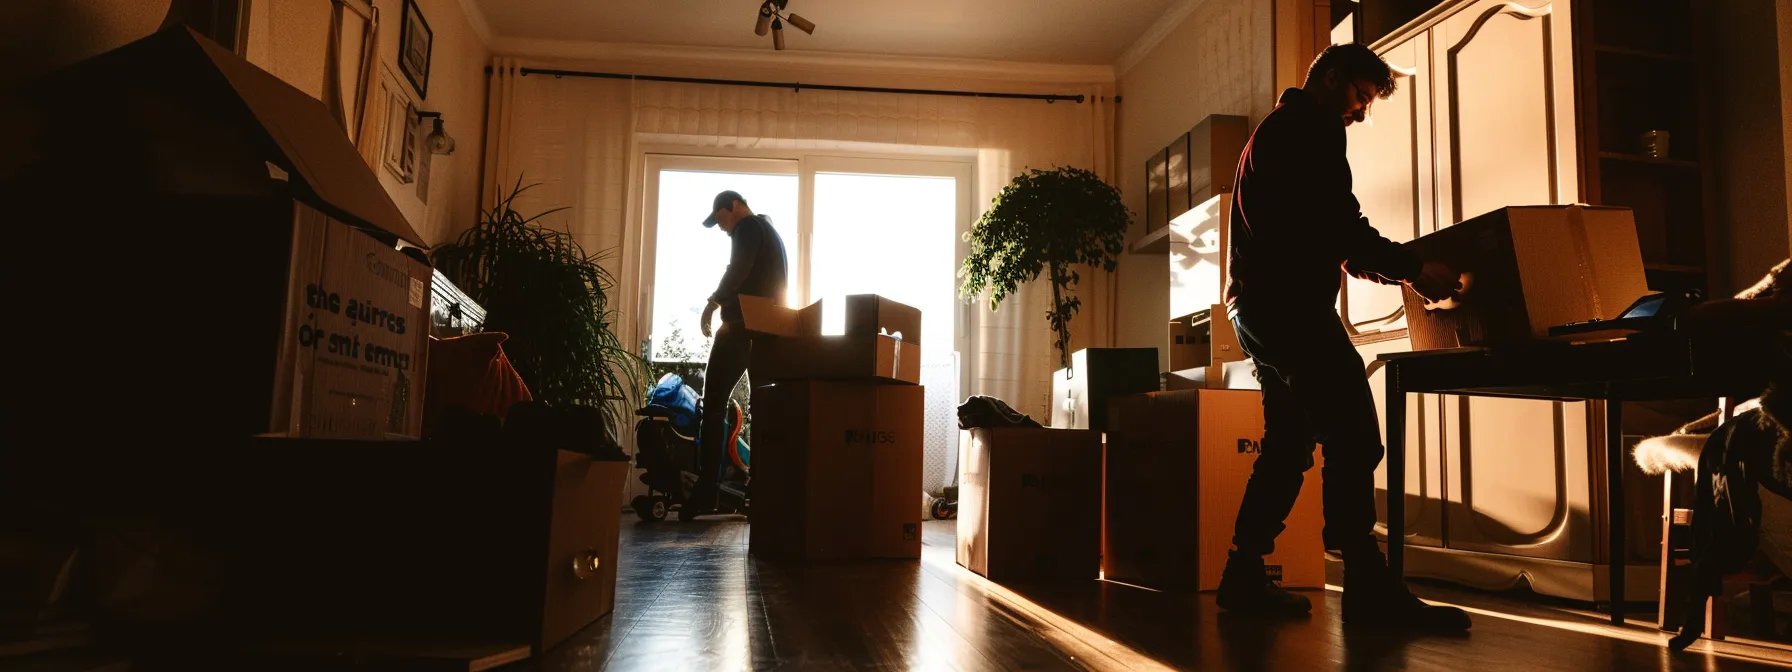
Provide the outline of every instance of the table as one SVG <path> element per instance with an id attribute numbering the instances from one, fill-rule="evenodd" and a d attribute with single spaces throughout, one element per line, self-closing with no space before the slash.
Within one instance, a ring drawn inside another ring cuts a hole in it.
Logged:
<path id="1" fill-rule="evenodd" d="M 1382 354 L 1377 358 L 1386 368 L 1386 403 L 1388 563 L 1397 576 L 1403 573 L 1406 398 L 1407 393 L 1437 393 L 1564 401 L 1599 400 L 1606 402 L 1606 449 L 1609 591 L 1612 624 L 1624 624 L 1624 521 L 1622 404 L 1626 401 L 1656 401 L 1682 399 L 1717 399 L 1758 395 L 1765 387 L 1777 346 L 1772 330 L 1687 334 L 1677 332 L 1639 333 L 1620 339 L 1578 343 L 1542 342 L 1491 348 L 1466 348 Z"/>

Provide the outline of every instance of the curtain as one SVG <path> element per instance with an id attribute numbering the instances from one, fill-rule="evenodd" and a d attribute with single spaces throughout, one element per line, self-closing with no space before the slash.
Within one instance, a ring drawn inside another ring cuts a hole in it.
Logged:
<path id="1" fill-rule="evenodd" d="M 974 194 L 979 214 L 1014 176 L 1027 169 L 1069 165 L 1089 169 L 1111 180 L 1113 130 L 1106 86 L 1087 87 L 1085 103 L 882 93 L 820 91 L 531 75 L 523 78 L 514 59 L 497 59 L 493 66 L 487 128 L 486 204 L 522 176 L 525 184 L 540 182 L 518 208 L 527 214 L 553 205 L 573 208 L 550 225 L 565 228 L 590 249 L 618 249 L 613 271 L 632 297 L 639 265 L 639 162 L 634 160 L 640 139 L 746 149 L 825 149 L 866 144 L 977 149 Z M 974 343 L 978 361 L 970 393 L 995 396 L 1042 421 L 1049 421 L 1050 385 L 1059 360 L 1044 321 L 1051 293 L 1049 284 L 1035 282 L 984 315 Z M 1108 274 L 1080 268 L 1082 311 L 1073 324 L 1072 350 L 1113 343 L 1112 285 Z M 628 314 L 620 335 L 645 339 L 645 327 Z"/>

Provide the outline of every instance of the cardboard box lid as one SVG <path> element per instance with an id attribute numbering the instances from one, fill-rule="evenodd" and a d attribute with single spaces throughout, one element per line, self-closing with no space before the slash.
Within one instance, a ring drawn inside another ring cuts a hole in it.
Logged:
<path id="1" fill-rule="evenodd" d="M 750 332 L 764 335 L 790 337 L 820 335 L 820 302 L 815 303 L 802 309 L 794 309 L 773 298 L 742 294 L 737 297 L 742 314 L 742 324 Z"/>
<path id="2" fill-rule="evenodd" d="M 41 125 L 34 143 L 43 157 L 74 149 L 111 180 L 174 188 L 189 194 L 266 195 L 266 161 L 288 172 L 300 197 L 335 217 L 380 230 L 368 232 L 394 244 L 400 239 L 413 246 L 427 248 L 323 103 L 183 26 L 176 26 L 49 74 L 25 86 L 21 99 L 36 109 Z M 57 123 L 57 119 L 81 120 L 79 124 Z M 179 175 L 162 176 L 171 169 Z"/>

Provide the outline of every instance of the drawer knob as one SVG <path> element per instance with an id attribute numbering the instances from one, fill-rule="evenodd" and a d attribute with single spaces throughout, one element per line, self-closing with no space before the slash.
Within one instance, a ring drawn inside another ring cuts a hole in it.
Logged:
<path id="1" fill-rule="evenodd" d="M 595 576 L 601 565 L 601 558 L 595 549 L 588 549 L 576 555 L 573 562 L 573 572 L 576 578 L 583 580 Z"/>

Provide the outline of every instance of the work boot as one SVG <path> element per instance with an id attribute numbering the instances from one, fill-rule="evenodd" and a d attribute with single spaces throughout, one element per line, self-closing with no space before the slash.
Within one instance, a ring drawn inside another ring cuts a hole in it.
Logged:
<path id="1" fill-rule="evenodd" d="M 1260 556 L 1242 555 L 1232 550 L 1224 570 L 1218 590 L 1217 603 L 1225 611 L 1243 614 L 1286 617 L 1306 616 L 1311 610 L 1311 601 L 1307 597 L 1290 592 L 1280 587 L 1267 576 L 1264 562 Z"/>
<path id="2" fill-rule="evenodd" d="M 1413 632 L 1446 633 L 1464 632 L 1472 626 L 1469 616 L 1462 609 L 1425 603 L 1411 593 L 1400 578 L 1392 575 L 1379 549 L 1371 548 L 1345 554 L 1345 565 L 1342 603 L 1342 622 L 1349 627 L 1377 628 Z"/>

